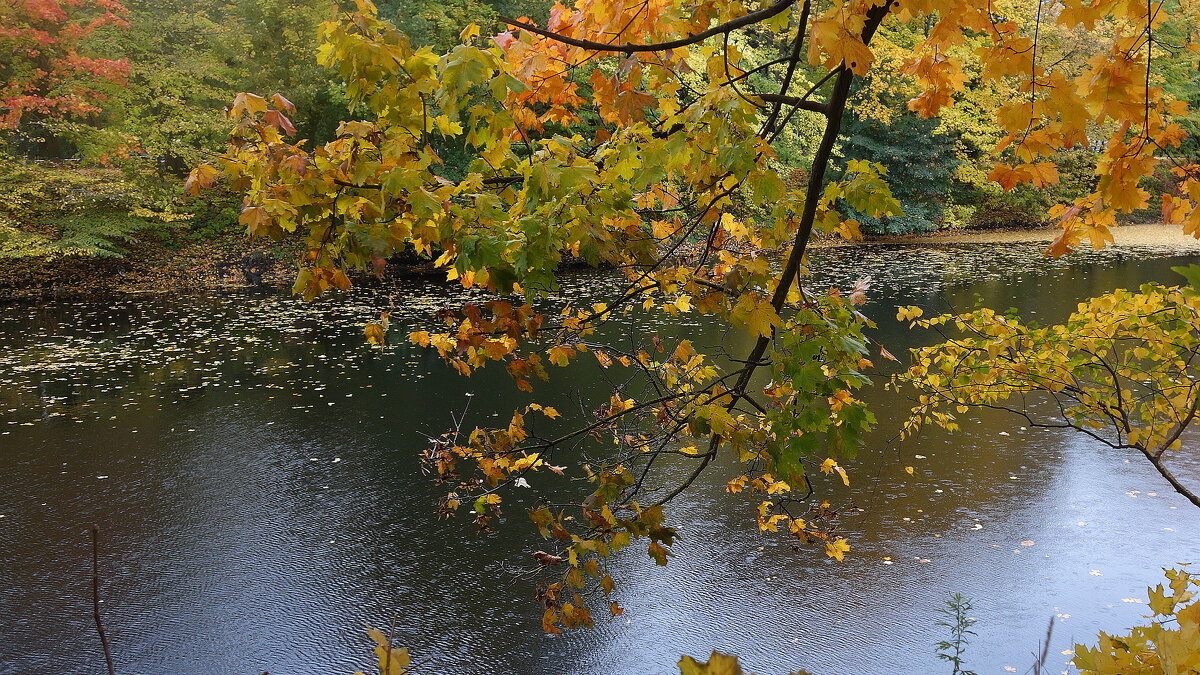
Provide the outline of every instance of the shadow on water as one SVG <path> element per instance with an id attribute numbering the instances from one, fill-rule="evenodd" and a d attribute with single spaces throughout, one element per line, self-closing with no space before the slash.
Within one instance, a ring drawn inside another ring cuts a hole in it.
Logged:
<path id="1" fill-rule="evenodd" d="M 274 296 L 118 300 L 110 303 L 59 301 L 0 308 L 0 552 L 0 673 L 94 672 L 101 660 L 90 620 L 88 525 L 104 526 L 105 612 L 120 673 L 348 673 L 367 664 L 363 625 L 398 621 L 398 642 L 433 660 L 438 673 L 665 673 L 682 653 L 735 652 L 756 672 L 877 673 L 943 672 L 932 654 L 937 609 L 949 591 L 971 596 L 979 623 L 967 657 L 980 672 L 1026 671 L 1048 616 L 1056 616 L 1054 655 L 1102 629 L 1117 630 L 1140 619 L 1144 586 L 1157 583 L 1158 567 L 1200 558 L 1200 516 L 1138 460 L 1063 433 L 1021 429 L 1016 419 L 975 416 L 953 437 L 931 431 L 900 446 L 892 439 L 909 401 L 878 387 L 868 392 L 881 424 L 854 465 L 852 490 L 821 486 L 834 502 L 851 499 L 862 509 L 844 520 L 855 549 L 843 564 L 754 530 L 752 501 L 721 489 L 734 468 L 718 464 L 671 514 L 683 534 L 671 565 L 661 569 L 633 548 L 615 562 L 625 580 L 616 593 L 626 615 L 598 621 L 597 628 L 552 638 L 541 634 L 529 588 L 506 573 L 537 547 L 516 503 L 496 534 L 476 538 L 462 521 L 437 521 L 430 513 L 438 492 L 417 470 L 422 434 L 440 434 L 468 404 L 470 421 L 483 424 L 523 400 L 498 368 L 461 379 L 425 351 L 400 344 L 382 352 L 363 345 L 360 326 L 384 301 L 376 291 L 309 305 Z M 931 338 L 895 324 L 895 306 L 915 303 L 936 311 L 984 305 L 1016 309 L 1043 322 L 1060 320 L 1084 297 L 1149 281 L 1174 282 L 1170 266 L 1194 261 L 1125 248 L 1056 261 L 1041 259 L 1039 245 L 832 248 L 813 252 L 814 285 L 846 285 L 868 273 L 876 281 L 869 313 L 880 322 L 876 337 L 895 354 Z M 434 283 L 397 288 L 396 335 L 417 317 L 462 299 L 462 293 Z M 581 400 L 605 394 L 595 367 L 567 371 L 538 398 L 547 402 L 579 390 Z M 711 344 L 725 335 L 706 323 L 661 327 Z M 580 274 L 563 293 L 592 293 L 609 278 Z M 1177 473 L 1200 483 L 1200 461 L 1179 459 Z"/>

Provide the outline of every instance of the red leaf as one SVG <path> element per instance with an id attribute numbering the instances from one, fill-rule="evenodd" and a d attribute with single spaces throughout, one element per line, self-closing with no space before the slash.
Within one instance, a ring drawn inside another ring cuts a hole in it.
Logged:
<path id="1" fill-rule="evenodd" d="M 283 113 L 277 110 L 269 110 L 263 114 L 262 119 L 264 123 L 276 128 L 287 135 L 294 135 L 296 131 L 295 127 Z"/>

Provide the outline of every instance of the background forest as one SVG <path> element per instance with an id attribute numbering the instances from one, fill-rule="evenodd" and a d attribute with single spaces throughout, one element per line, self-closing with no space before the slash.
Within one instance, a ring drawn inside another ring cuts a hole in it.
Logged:
<path id="1" fill-rule="evenodd" d="M 0 8 L 0 24 L 21 27 L 0 35 L 0 51 L 22 55 L 42 38 L 39 56 L 0 65 L 0 108 L 7 123 L 0 127 L 0 257 L 47 261 L 64 257 L 117 257 L 129 255 L 131 245 L 167 250 L 239 235 L 237 198 L 213 191 L 201 197 L 183 197 L 180 185 L 189 168 L 222 149 L 229 127 L 224 111 L 237 92 L 280 93 L 297 106 L 293 121 L 300 137 L 320 144 L 334 137 L 338 123 L 352 116 L 334 74 L 316 64 L 317 26 L 336 12 L 335 2 L 278 0 L 203 0 L 163 3 L 132 0 L 123 4 L 96 2 L 70 7 L 69 15 L 37 14 L 38 3 L 5 2 Z M 1003 135 L 989 113 L 1014 94 L 970 72 L 957 104 L 938 118 L 926 119 L 906 107 L 916 87 L 900 66 L 906 50 L 921 37 L 919 24 L 886 25 L 875 48 L 884 66 L 857 84 L 838 156 L 874 160 L 887 168 L 905 214 L 876 218 L 854 213 L 866 234 L 908 234 L 960 227 L 987 228 L 1037 227 L 1048 223 L 1047 207 L 1086 194 L 1094 185 L 1095 153 L 1087 149 L 1064 152 L 1053 158 L 1060 181 L 1043 186 L 1023 184 L 1009 191 L 988 178 L 987 152 Z M 547 9 L 534 0 L 392 0 L 380 3 L 380 14 L 407 33 L 415 45 L 430 45 L 441 52 L 457 42 L 459 27 L 471 21 L 499 33 L 498 15 L 540 17 Z M 802 182 L 819 130 L 815 114 L 801 111 L 776 142 L 783 170 Z M 1196 55 L 1184 49 L 1167 54 L 1162 85 L 1171 96 L 1189 103 L 1188 131 L 1200 128 Z M 1105 36 L 1058 27 L 1042 39 L 1057 61 L 1079 64 Z M 737 35 L 738 49 L 748 55 L 777 53 L 779 38 L 752 28 Z M 28 77 L 40 60 L 65 56 L 93 61 L 93 68 L 61 66 L 36 82 Z M 1158 221 L 1162 207 L 1156 196 L 1170 190 L 1171 174 L 1163 169 L 1149 192 L 1157 198 L 1133 219 Z M 450 173 L 467 158 L 460 148 L 437 148 Z M 85 105 L 31 105 L 30 96 L 52 101 L 79 98 Z M 1182 45 L 1195 37 L 1178 36 Z"/>
<path id="2" fill-rule="evenodd" d="M 224 193 L 185 199 L 180 186 L 190 167 L 223 148 L 229 130 L 225 110 L 238 91 L 281 92 L 298 107 L 294 119 L 299 135 L 318 143 L 327 142 L 350 112 L 332 73 L 316 64 L 317 26 L 335 15 L 335 2 L 278 0 L 94 3 L 65 7 L 68 14 L 39 13 L 40 3 L 6 2 L 0 4 L 0 26 L 18 28 L 0 33 L 0 53 L 39 54 L 0 65 L 0 152 L 0 257 L 50 259 L 66 256 L 124 257 L 135 240 L 173 248 L 242 231 L 236 223 L 240 200 Z M 444 49 L 457 42 L 459 27 L 471 21 L 490 23 L 499 12 L 523 15 L 541 3 L 463 0 L 439 2 L 380 2 L 380 13 L 410 34 L 414 43 Z M 107 69 L 44 66 L 39 59 L 61 64 L 65 54 L 108 62 Z M 92 105 L 29 105 L 30 94 L 49 100 L 75 97 L 80 90 Z M 40 67 L 53 72 L 32 86 L 29 71 Z"/>

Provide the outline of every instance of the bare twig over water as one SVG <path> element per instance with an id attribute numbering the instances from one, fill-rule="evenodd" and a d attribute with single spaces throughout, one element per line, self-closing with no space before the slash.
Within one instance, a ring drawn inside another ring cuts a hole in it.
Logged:
<path id="1" fill-rule="evenodd" d="M 115 669 L 107 636 L 101 619 L 99 590 L 100 580 L 98 565 L 98 540 L 100 528 L 98 524 L 93 524 L 91 528 L 92 544 L 92 587 L 93 615 L 97 632 L 100 638 L 107 668 L 108 675 L 115 675 Z"/>
<path id="2" fill-rule="evenodd" d="M 1048 623 L 1045 638 L 1041 645 L 1040 659 L 1036 653 L 1033 655 L 1038 659 L 1034 664 L 1032 668 L 1033 675 L 1043 675 L 1046 664 L 1049 654 L 1049 649 L 1053 632 L 1054 622 L 1054 617 L 1051 616 Z"/>

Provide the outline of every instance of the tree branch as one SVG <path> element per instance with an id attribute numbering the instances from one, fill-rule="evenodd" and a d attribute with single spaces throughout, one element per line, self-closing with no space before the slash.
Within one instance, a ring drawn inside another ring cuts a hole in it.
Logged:
<path id="1" fill-rule="evenodd" d="M 826 115 L 830 114 L 829 107 L 825 104 L 803 98 L 796 96 L 774 93 L 756 93 L 751 94 L 766 102 L 777 103 L 783 105 L 791 105 L 806 110 Z"/>
<path id="2" fill-rule="evenodd" d="M 1164 478 L 1171 484 L 1175 491 L 1186 498 L 1195 506 L 1200 507 L 1200 496 L 1190 490 L 1176 479 L 1174 475 L 1168 470 L 1162 462 L 1161 456 L 1157 455 L 1145 448 L 1139 448 L 1149 461 Z"/>
<path id="3" fill-rule="evenodd" d="M 633 52 L 650 52 L 663 51 L 687 46 L 701 42 L 709 38 L 760 22 L 781 13 L 795 4 L 796 0 L 782 0 L 772 5 L 729 21 L 688 37 L 660 43 L 644 44 L 613 44 L 568 37 L 533 25 L 503 16 L 497 17 L 500 22 L 569 45 L 589 50 L 628 53 Z"/>
<path id="4" fill-rule="evenodd" d="M 779 90 L 778 95 L 786 95 L 790 88 L 795 71 L 800 59 L 811 10 L 811 0 L 805 0 L 798 24 L 797 35 L 793 43 L 787 70 Z M 769 134 L 774 131 L 782 108 L 782 102 L 777 102 L 772 111 L 763 125 L 763 134 Z"/>

